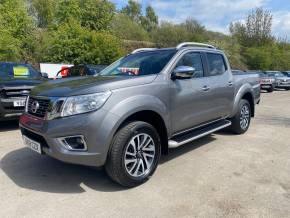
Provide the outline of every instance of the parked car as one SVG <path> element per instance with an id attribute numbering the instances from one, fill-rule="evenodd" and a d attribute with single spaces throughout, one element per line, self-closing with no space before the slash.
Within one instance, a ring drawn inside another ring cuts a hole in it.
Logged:
<path id="1" fill-rule="evenodd" d="M 140 184 L 149 179 L 156 169 L 159 162 L 160 155 L 168 153 L 168 149 L 180 146 L 224 128 L 229 127 L 235 134 L 244 134 L 250 126 L 251 119 L 255 114 L 255 106 L 260 100 L 259 74 L 233 76 L 228 60 L 223 52 L 210 45 L 195 43 L 182 43 L 175 48 L 157 49 L 138 49 L 107 67 L 98 76 L 79 78 L 69 78 L 65 80 L 54 80 L 33 89 L 27 102 L 26 113 L 20 118 L 20 125 L 25 145 L 40 154 L 46 154 L 52 157 L 65 162 L 90 166 L 104 166 L 109 176 L 115 181 L 123 186 L 132 187 Z"/>
<path id="2" fill-rule="evenodd" d="M 266 71 L 267 76 L 268 75 L 270 74 L 274 76 L 275 78 L 276 85 L 275 88 L 285 89 L 286 90 L 290 90 L 290 79 L 281 72 L 279 71 Z"/>
<path id="3" fill-rule="evenodd" d="M 28 64 L 23 64 L 7 62 L 0 62 L 0 120 L 17 119 L 24 111 L 24 109 L 26 98 L 32 88 L 37 85 L 41 83 L 45 80 L 38 71 Z"/>
<path id="4" fill-rule="evenodd" d="M 276 86 L 276 80 L 274 74 L 270 74 L 270 73 L 268 74 L 264 72 L 260 72 L 260 78 L 261 90 L 266 90 L 268 92 L 273 92 Z"/>
<path id="5" fill-rule="evenodd" d="M 62 69 L 57 73 L 56 78 L 76 77 L 83 76 L 92 76 L 97 74 L 101 71 L 107 66 L 105 65 L 88 65 L 84 64 L 82 65 L 77 65 Z"/>

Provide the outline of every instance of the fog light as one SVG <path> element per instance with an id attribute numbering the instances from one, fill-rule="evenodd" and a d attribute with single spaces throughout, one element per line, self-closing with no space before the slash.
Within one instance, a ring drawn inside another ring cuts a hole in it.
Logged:
<path id="1" fill-rule="evenodd" d="M 58 139 L 62 145 L 63 146 L 68 150 L 73 151 L 86 151 L 87 149 L 86 143 L 83 136 L 79 135 L 77 136 L 71 136 L 60 138 Z"/>

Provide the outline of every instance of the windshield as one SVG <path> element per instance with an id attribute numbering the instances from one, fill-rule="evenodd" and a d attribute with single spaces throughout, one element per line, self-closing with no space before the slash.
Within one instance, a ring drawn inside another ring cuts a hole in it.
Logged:
<path id="1" fill-rule="evenodd" d="M 160 73 L 165 66 L 168 62 L 173 56 L 177 51 L 172 49 L 170 50 L 161 50 L 146 52 L 142 52 L 134 54 L 131 54 L 117 61 L 99 73 L 102 75 L 105 76 L 140 76 Z"/>
<path id="2" fill-rule="evenodd" d="M 26 64 L 7 63 L 0 63 L 0 78 L 36 78 L 40 77 L 40 73 L 36 70 L 30 65 Z"/>
<path id="3" fill-rule="evenodd" d="M 278 72 L 274 74 L 276 75 L 274 76 L 279 77 L 285 77 L 285 76 L 282 72 Z"/>
<path id="4" fill-rule="evenodd" d="M 273 72 L 266 72 L 265 74 L 271 77 L 275 77 L 275 74 L 277 73 Z"/>
<path id="5" fill-rule="evenodd" d="M 260 77 L 268 77 L 267 74 L 263 73 L 260 73 Z"/>

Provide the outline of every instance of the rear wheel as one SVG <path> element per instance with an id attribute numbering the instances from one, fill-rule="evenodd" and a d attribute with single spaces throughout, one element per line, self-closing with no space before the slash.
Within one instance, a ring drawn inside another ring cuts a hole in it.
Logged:
<path id="1" fill-rule="evenodd" d="M 153 126 L 145 122 L 135 121 L 128 124 L 119 130 L 115 136 L 109 152 L 106 167 L 107 174 L 116 182 L 126 187 L 133 187 L 143 183 L 149 179 L 156 169 L 158 164 L 161 152 L 161 146 L 159 136 L 157 132 Z"/>
<path id="2" fill-rule="evenodd" d="M 248 101 L 244 99 L 243 99 L 239 102 L 238 111 L 235 116 L 231 119 L 232 124 L 230 128 L 230 130 L 236 134 L 244 134 L 248 129 L 250 124 L 251 118 L 251 109 L 250 105 Z"/>

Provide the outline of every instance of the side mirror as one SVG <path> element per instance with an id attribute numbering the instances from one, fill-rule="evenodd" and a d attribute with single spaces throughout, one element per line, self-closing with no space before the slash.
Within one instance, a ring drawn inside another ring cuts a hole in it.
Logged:
<path id="1" fill-rule="evenodd" d="M 180 66 L 176 68 L 175 68 L 171 76 L 172 81 L 173 80 L 178 79 L 189 79 L 193 77 L 195 70 L 195 68 L 188 66 Z"/>

